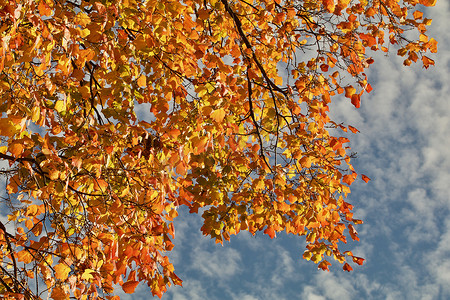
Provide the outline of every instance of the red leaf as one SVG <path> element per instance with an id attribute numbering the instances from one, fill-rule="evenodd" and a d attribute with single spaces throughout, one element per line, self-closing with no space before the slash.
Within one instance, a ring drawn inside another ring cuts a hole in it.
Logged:
<path id="1" fill-rule="evenodd" d="M 353 261 L 359 265 L 362 265 L 364 261 L 364 259 L 359 257 L 353 257 Z"/>

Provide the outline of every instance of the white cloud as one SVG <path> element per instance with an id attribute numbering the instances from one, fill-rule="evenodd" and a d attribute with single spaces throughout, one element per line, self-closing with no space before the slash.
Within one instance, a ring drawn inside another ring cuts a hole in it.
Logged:
<path id="1" fill-rule="evenodd" d="M 208 299 L 208 294 L 207 292 L 200 281 L 193 279 L 185 283 L 182 288 L 178 288 L 175 290 L 171 299 L 176 300 L 201 300 Z"/>
<path id="2" fill-rule="evenodd" d="M 257 300 L 259 299 L 251 295 L 245 295 L 239 298 L 241 300 Z"/>
<path id="3" fill-rule="evenodd" d="M 230 247 L 218 247 L 211 252 L 204 249 L 200 246 L 192 250 L 191 254 L 193 258 L 193 268 L 200 271 L 205 275 L 217 278 L 221 280 L 225 280 L 233 276 L 240 271 L 240 264 L 241 258 L 239 252 L 234 249 Z"/>
<path id="4" fill-rule="evenodd" d="M 336 277 L 333 273 L 329 272 L 321 272 L 314 276 L 313 285 L 308 285 L 303 288 L 302 298 L 307 299 L 328 299 L 332 300 L 337 299 L 341 300 L 342 299 L 354 299 L 354 295 L 355 291 L 352 285 L 349 281 L 342 278 Z"/>
<path id="5" fill-rule="evenodd" d="M 443 233 L 435 249 L 426 253 L 424 261 L 427 268 L 432 277 L 442 290 L 441 293 L 445 295 L 450 295 L 450 220 L 447 219 L 443 225 Z"/>
<path id="6" fill-rule="evenodd" d="M 302 296 L 301 298 L 307 300 L 325 300 L 327 299 L 323 296 L 317 295 L 314 287 L 310 286 L 306 286 L 303 291 Z"/>

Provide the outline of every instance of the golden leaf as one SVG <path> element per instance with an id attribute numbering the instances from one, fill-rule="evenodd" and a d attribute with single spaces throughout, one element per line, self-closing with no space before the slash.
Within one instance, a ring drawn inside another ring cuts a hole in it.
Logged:
<path id="1" fill-rule="evenodd" d="M 55 273 L 55 278 L 63 281 L 67 279 L 68 277 L 69 272 L 71 271 L 70 267 L 63 263 L 60 263 L 55 266 L 54 265 Z"/>

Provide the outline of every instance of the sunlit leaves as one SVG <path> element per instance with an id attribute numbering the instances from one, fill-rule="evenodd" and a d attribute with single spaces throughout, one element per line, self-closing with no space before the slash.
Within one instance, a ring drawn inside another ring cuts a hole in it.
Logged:
<path id="1" fill-rule="evenodd" d="M 182 285 L 165 253 L 173 248 L 174 226 L 181 206 L 187 206 L 191 213 L 203 212 L 202 232 L 221 244 L 244 229 L 255 235 L 259 230 L 272 238 L 283 231 L 306 238 L 306 248 L 303 257 L 318 264 L 319 269 L 329 270 L 331 257 L 349 271 L 353 269 L 347 262 L 362 264 L 364 260 L 347 251 L 341 254 L 339 244 L 350 239 L 359 240 L 355 226 L 363 222 L 353 217 L 352 206 L 347 199 L 351 185 L 359 177 L 353 167 L 347 132 L 359 133 L 354 126 L 332 122 L 328 114 L 334 98 L 345 97 L 356 107 L 363 105 L 364 95 L 372 90 L 366 71 L 374 61 L 368 52 L 395 48 L 407 66 L 420 61 L 426 69 L 435 63 L 425 52 L 437 52 L 437 42 L 425 33 L 432 21 L 413 9 L 416 4 L 433 6 L 433 0 L 409 1 L 410 8 L 396 1 L 386 1 L 382 6 L 376 1 L 323 0 L 305 1 L 301 6 L 281 1 L 272 3 L 218 0 L 182 2 L 178 1 L 61 2 L 43 1 L 10 1 L 1 12 L 0 89 L 2 96 L 0 126 L 0 158 L 10 163 L 3 173 L 7 180 L 9 220 L 15 230 L 1 238 L 2 259 L 10 279 L 0 291 L 1 296 L 32 294 L 34 282 L 41 282 L 53 299 L 97 297 L 101 294 L 114 294 L 114 286 L 121 286 L 125 293 L 133 293 L 140 282 L 146 282 L 153 295 L 161 297 L 171 284 Z M 26 284 L 33 275 L 37 280 Z M 407 29 L 408 40 L 402 35 Z"/>

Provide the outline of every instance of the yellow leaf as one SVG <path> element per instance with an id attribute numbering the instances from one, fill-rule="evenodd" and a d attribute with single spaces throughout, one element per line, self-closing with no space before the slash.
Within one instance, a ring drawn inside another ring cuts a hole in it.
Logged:
<path id="1" fill-rule="evenodd" d="M 32 111 L 31 118 L 31 119 L 33 122 L 37 122 L 39 120 L 40 116 L 40 108 L 38 106 L 34 106 L 31 111 Z"/>
<path id="2" fill-rule="evenodd" d="M 36 205 L 34 204 L 27 207 L 27 216 L 35 216 L 39 210 L 39 207 Z"/>
<path id="3" fill-rule="evenodd" d="M 122 191 L 120 195 L 120 197 L 124 197 L 129 194 L 129 190 L 130 191 L 128 184 Z"/>
<path id="4" fill-rule="evenodd" d="M 63 281 L 67 279 L 68 275 L 71 270 L 70 267 L 65 264 L 61 263 L 55 266 L 54 265 L 55 273 L 55 278 Z"/>
<path id="5" fill-rule="evenodd" d="M 60 100 L 56 101 L 55 105 L 55 109 L 58 113 L 62 112 L 66 110 L 66 106 L 64 101 L 63 100 Z"/>
<path id="6" fill-rule="evenodd" d="M 77 14 L 74 20 L 76 24 L 83 26 L 85 26 L 91 23 L 91 21 L 90 17 L 86 14 L 82 12 L 81 12 Z"/>
<path id="7" fill-rule="evenodd" d="M 206 87 L 203 86 L 199 88 L 198 93 L 198 97 L 201 98 L 205 95 L 206 95 L 206 94 L 208 91 Z"/>
<path id="8" fill-rule="evenodd" d="M 211 114 L 211 118 L 217 122 L 220 123 L 222 122 L 226 114 L 224 109 L 221 108 L 216 110 Z"/>
<path id="9" fill-rule="evenodd" d="M 93 277 L 92 273 L 96 272 L 95 271 L 91 269 L 85 269 L 85 270 L 81 277 L 82 280 L 89 281 L 92 279 L 93 279 Z"/>
<path id="10" fill-rule="evenodd" d="M 253 182 L 253 189 L 256 191 L 260 191 L 264 189 L 265 185 L 264 181 L 261 179 L 255 179 Z"/>

